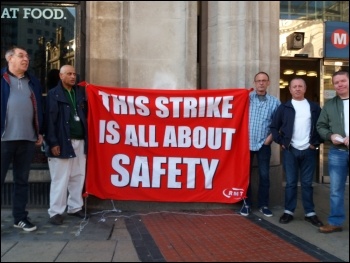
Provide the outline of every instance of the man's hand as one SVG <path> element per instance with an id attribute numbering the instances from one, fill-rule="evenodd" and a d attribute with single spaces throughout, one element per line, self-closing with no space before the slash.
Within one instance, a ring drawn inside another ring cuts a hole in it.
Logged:
<path id="1" fill-rule="evenodd" d="M 60 146 L 55 146 L 51 148 L 51 151 L 54 156 L 59 156 L 60 154 Z"/>
<path id="2" fill-rule="evenodd" d="M 37 140 L 35 143 L 37 146 L 41 146 L 43 142 L 43 137 L 40 133 Z"/>

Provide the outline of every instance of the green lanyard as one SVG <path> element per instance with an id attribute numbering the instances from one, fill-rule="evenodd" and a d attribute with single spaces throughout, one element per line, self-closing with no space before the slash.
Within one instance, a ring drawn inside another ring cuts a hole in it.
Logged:
<path id="1" fill-rule="evenodd" d="M 75 121 L 79 121 L 80 119 L 77 114 L 76 105 L 76 101 L 74 89 L 72 87 L 71 91 L 67 90 L 69 97 L 73 105 L 75 113 L 74 115 L 74 119 Z M 70 94 L 73 93 L 73 96 Z"/>
<path id="2" fill-rule="evenodd" d="M 73 105 L 75 111 L 76 113 L 76 107 L 75 100 L 76 102 L 75 96 L 74 89 L 71 89 L 71 91 L 67 90 L 68 92 L 69 97 Z M 70 94 L 73 93 L 73 96 Z"/>

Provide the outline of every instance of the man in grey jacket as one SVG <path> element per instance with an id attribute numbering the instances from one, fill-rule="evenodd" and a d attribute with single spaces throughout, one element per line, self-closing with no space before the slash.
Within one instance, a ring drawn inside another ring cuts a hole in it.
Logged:
<path id="1" fill-rule="evenodd" d="M 34 76 L 28 73 L 28 69 L 30 61 L 29 53 L 22 47 L 15 46 L 7 50 L 5 56 L 9 66 L 1 70 L 1 184 L 2 190 L 4 185 L 6 176 L 12 162 L 13 179 L 14 183 L 13 194 L 12 214 L 14 218 L 14 227 L 22 229 L 28 232 L 34 231 L 38 228 L 29 221 L 26 207 L 28 202 L 29 182 L 28 183 L 31 165 L 35 152 L 35 146 L 40 146 L 43 141 L 42 133 L 43 125 L 42 96 L 42 88 L 38 79 Z"/>
<path id="2" fill-rule="evenodd" d="M 328 224 L 320 227 L 318 232 L 325 233 L 329 233 L 342 231 L 342 225 L 345 220 L 345 206 L 344 202 L 345 186 L 349 170 L 349 73 L 346 71 L 336 71 L 332 77 L 332 82 L 337 95 L 326 103 L 323 108 L 317 122 L 317 131 L 324 140 L 330 142 L 331 144 L 328 155 L 328 166 L 330 178 L 330 214 L 328 218 Z"/>

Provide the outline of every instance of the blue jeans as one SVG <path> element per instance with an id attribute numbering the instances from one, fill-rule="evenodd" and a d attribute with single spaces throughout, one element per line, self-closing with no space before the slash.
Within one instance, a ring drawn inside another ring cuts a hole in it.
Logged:
<path id="1" fill-rule="evenodd" d="M 347 178 L 349 171 L 349 151 L 341 150 L 331 147 L 328 154 L 328 167 L 330 178 L 330 214 L 328 218 L 328 223 L 335 226 L 342 226 L 345 220 L 345 205 L 344 201 L 345 187 Z"/>
<path id="2" fill-rule="evenodd" d="M 247 199 L 245 200 L 247 205 L 251 206 L 252 204 L 251 176 L 252 168 L 254 158 L 255 154 L 257 156 L 258 170 L 259 178 L 258 201 L 258 207 L 267 206 L 269 205 L 269 194 L 270 184 L 269 171 L 270 167 L 271 149 L 271 145 L 264 145 L 257 151 L 250 151 L 250 180 L 247 191 Z"/>
<path id="3" fill-rule="evenodd" d="M 12 193 L 12 214 L 14 218 L 14 223 L 17 223 L 22 220 L 27 218 L 28 213 L 25 209 L 28 202 L 28 197 L 29 185 L 28 181 L 31 164 L 35 151 L 35 142 L 21 140 L 23 141 L 1 141 L 1 187 L 3 192 L 4 183 L 11 161 L 13 164 L 13 173 L 14 187 Z"/>
<path id="4" fill-rule="evenodd" d="M 285 198 L 285 213 L 293 215 L 296 208 L 297 202 L 298 179 L 300 173 L 300 177 L 302 196 L 302 201 L 304 209 L 305 216 L 312 216 L 316 214 L 314 211 L 313 192 L 313 188 L 312 184 L 316 166 L 317 150 L 308 148 L 304 150 L 299 150 L 294 148 L 290 145 L 289 149 L 283 149 L 283 166 L 285 173 L 286 177 Z"/>

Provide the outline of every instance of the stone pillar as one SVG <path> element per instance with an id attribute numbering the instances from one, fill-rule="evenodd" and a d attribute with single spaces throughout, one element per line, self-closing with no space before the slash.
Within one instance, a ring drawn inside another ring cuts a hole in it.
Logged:
<path id="1" fill-rule="evenodd" d="M 271 85 L 268 89 L 269 93 L 279 98 L 279 74 L 280 68 L 279 45 L 279 2 L 267 1 L 209 1 L 202 3 L 201 9 L 201 13 L 204 17 L 201 18 L 201 41 L 203 45 L 201 53 L 201 86 L 211 89 L 234 87 L 239 88 L 246 88 L 253 87 L 254 75 L 261 70 L 267 72 L 270 76 Z M 271 180 L 270 197 L 270 205 L 280 205 L 282 202 L 282 187 L 283 175 L 280 163 L 280 147 L 273 142 L 270 175 Z M 257 170 L 253 169 L 252 183 L 253 193 L 256 196 L 258 182 Z M 256 204 L 256 197 L 252 201 Z"/>
<path id="2" fill-rule="evenodd" d="M 87 1 L 87 81 L 100 85 L 145 88 L 170 89 L 194 89 L 197 85 L 196 63 L 197 55 L 197 1 L 164 1 L 160 2 L 146 1 L 142 2 L 132 1 Z"/>

